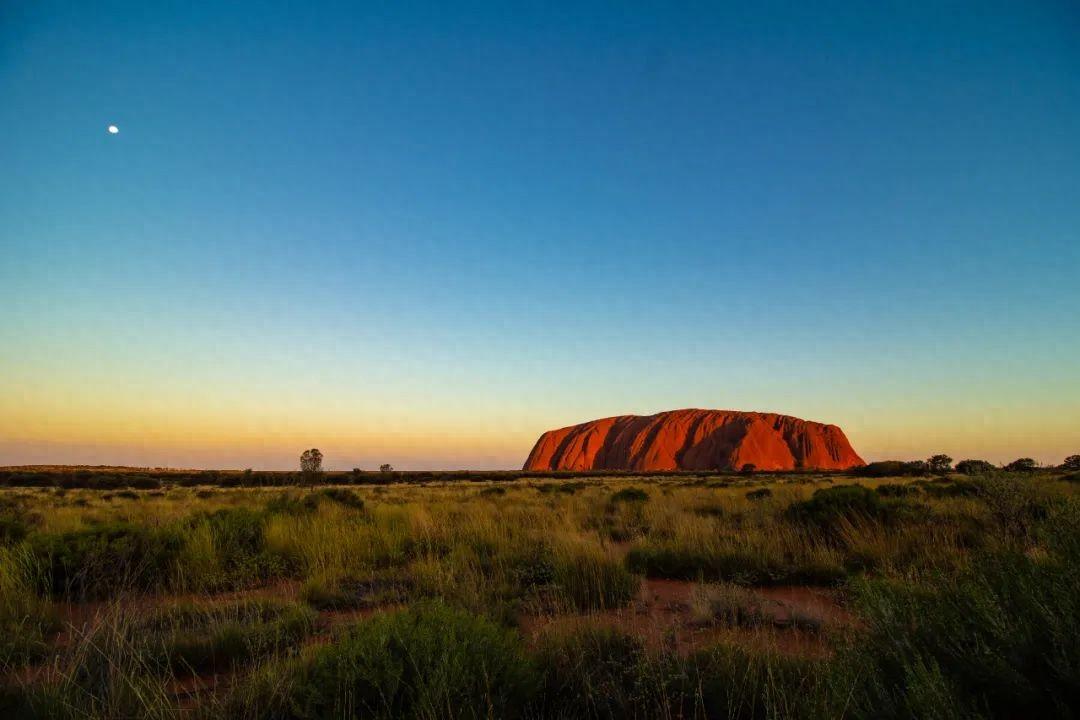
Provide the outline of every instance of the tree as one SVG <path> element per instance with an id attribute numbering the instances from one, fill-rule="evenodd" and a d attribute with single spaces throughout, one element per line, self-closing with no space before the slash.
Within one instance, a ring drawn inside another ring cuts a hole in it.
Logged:
<path id="1" fill-rule="evenodd" d="M 966 459 L 956 463 L 955 470 L 960 473 L 967 475 L 976 475 L 989 473 L 995 470 L 995 466 L 989 462 L 984 460 L 970 459 Z"/>
<path id="2" fill-rule="evenodd" d="M 303 452 L 300 459 L 300 467 L 303 478 L 306 483 L 314 483 L 318 478 L 322 471 L 322 467 L 323 455 L 320 450 L 313 448 Z"/>
<path id="3" fill-rule="evenodd" d="M 1034 472 L 1037 467 L 1036 462 L 1031 458 L 1020 458 L 1008 464 L 1005 468 L 1007 471 L 1016 472 L 1025 472 L 1029 473 Z"/>
<path id="4" fill-rule="evenodd" d="M 1065 459 L 1062 465 L 1062 469 L 1067 470 L 1080 470 L 1080 455 L 1071 455 Z"/>
<path id="5" fill-rule="evenodd" d="M 952 458 L 944 454 L 937 454 L 927 460 L 928 469 L 933 473 L 941 475 L 947 474 L 952 468 Z"/>
<path id="6" fill-rule="evenodd" d="M 384 464 L 380 465 L 380 471 L 386 473 L 384 472 L 389 472 L 393 471 L 393 466 L 387 463 L 388 464 Z"/>

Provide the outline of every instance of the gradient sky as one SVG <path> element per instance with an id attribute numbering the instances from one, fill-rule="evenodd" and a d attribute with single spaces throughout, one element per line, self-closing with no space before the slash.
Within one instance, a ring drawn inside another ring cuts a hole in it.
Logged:
<path id="1" fill-rule="evenodd" d="M 1025 454 L 1049 463 L 1080 450 L 1080 10 L 1075 1 L 650 3 L 326 3 L 60 2 L 13 0 L 0 10 L 0 463 L 118 463 L 156 466 L 289 468 L 304 447 L 320 446 L 330 467 L 519 467 L 540 431 L 598 417 L 690 407 L 776 411 L 839 424 L 865 459 L 924 457 L 933 452 L 1003 461 Z"/>

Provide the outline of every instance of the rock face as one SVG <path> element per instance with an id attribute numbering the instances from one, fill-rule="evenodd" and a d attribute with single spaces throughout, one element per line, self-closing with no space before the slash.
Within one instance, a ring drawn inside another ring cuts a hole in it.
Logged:
<path id="1" fill-rule="evenodd" d="M 546 432 L 537 441 L 524 466 L 524 470 L 620 470 L 643 471 L 674 470 L 741 470 L 748 464 L 759 470 L 782 470 L 803 469 L 840 470 L 864 464 L 839 427 L 772 413 L 689 409 L 664 412 L 649 416 L 630 415 L 606 418 Z"/>

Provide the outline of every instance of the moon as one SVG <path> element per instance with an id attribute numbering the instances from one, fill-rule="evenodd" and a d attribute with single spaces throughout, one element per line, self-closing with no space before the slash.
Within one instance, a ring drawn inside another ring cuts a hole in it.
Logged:
<path id="1" fill-rule="evenodd" d="M 110 125 L 106 128 L 109 134 L 114 134 L 114 135 L 119 133 L 119 128 L 115 125 Z"/>

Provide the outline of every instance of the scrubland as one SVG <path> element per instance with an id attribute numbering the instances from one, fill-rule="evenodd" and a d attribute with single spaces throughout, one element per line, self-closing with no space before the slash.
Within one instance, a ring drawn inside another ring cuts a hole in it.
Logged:
<path id="1" fill-rule="evenodd" d="M 7 488 L 0 491 L 0 716 L 18 718 L 885 718 L 1070 717 L 1080 713 L 1080 482 L 1062 473 L 995 474 L 985 476 L 857 479 L 843 476 L 543 478 L 391 485 L 234 488 L 165 483 L 152 489 Z"/>

